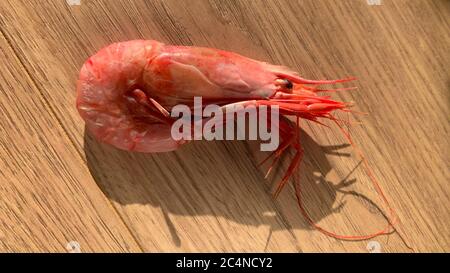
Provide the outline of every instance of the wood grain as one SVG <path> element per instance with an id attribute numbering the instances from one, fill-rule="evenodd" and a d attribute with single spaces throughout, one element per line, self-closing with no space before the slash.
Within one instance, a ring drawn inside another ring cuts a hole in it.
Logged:
<path id="1" fill-rule="evenodd" d="M 91 177 L 85 164 L 52 113 L 48 113 L 43 99 L 3 36 L 0 36 L 0 58 L 3 60 L 0 65 L 0 103 L 2 115 L 0 122 L 1 131 L 0 146 L 1 163 L 0 168 L 0 251 L 17 252 L 15 251 L 28 252 L 66 252 L 67 243 L 77 241 L 84 252 L 97 251 L 138 251 L 139 247 L 115 211 L 104 197 Z"/>
<path id="2" fill-rule="evenodd" d="M 185 1 L 187 8 L 180 7 L 179 1 L 92 1 L 82 0 L 80 6 L 68 6 L 65 1 L 41 1 L 9 0 L 0 2 L 0 27 L 10 49 L 4 54 L 16 56 L 6 62 L 16 68 L 9 80 L 12 85 L 31 86 L 39 100 L 30 98 L 27 87 L 14 92 L 19 99 L 12 100 L 2 94 L 2 103 L 17 112 L 9 121 L 26 127 L 27 119 L 17 117 L 24 111 L 24 100 L 37 104 L 41 108 L 27 108 L 27 114 L 62 135 L 55 135 L 45 130 L 26 135 L 25 139 L 44 141 L 53 154 L 33 152 L 35 167 L 44 170 L 58 162 L 70 167 L 65 176 L 45 172 L 46 180 L 61 187 L 61 195 L 50 194 L 61 205 L 74 182 L 86 197 L 72 204 L 71 208 L 90 206 L 93 219 L 124 222 L 112 225 L 121 230 L 126 226 L 143 251 L 213 251 L 366 252 L 367 242 L 345 242 L 330 238 L 311 228 L 300 215 L 292 188 L 287 188 L 275 201 L 270 196 L 271 189 L 290 160 L 286 157 L 271 179 L 264 180 L 264 169 L 256 165 L 263 156 L 253 142 L 195 142 L 173 153 L 153 155 L 127 153 L 99 144 L 87 134 L 74 106 L 75 86 L 79 69 L 87 57 L 108 43 L 139 38 L 160 40 L 167 43 L 216 47 L 237 52 L 253 58 L 290 66 L 308 78 L 337 78 L 349 75 L 357 76 L 359 91 L 334 95 L 339 99 L 356 101 L 358 110 L 368 112 L 369 116 L 352 116 L 364 123 L 351 129 L 352 136 L 367 156 L 390 202 L 402 221 L 398 229 L 415 251 L 446 251 L 450 250 L 449 227 L 448 115 L 449 21 L 450 8 L 447 1 L 428 1 L 384 0 L 380 6 L 369 6 L 366 1 L 247 1 Z M 301 179 L 305 204 L 315 222 L 338 233 L 359 234 L 374 231 L 385 226 L 385 219 L 371 201 L 384 208 L 365 175 L 358 162 L 350 147 L 332 147 L 346 142 L 336 128 L 328 129 L 304 123 L 302 137 L 306 155 L 297 179 Z M 137 251 L 132 237 L 125 230 L 115 246 L 98 236 L 112 236 L 106 229 L 84 229 L 75 234 L 93 250 Z M 55 251 L 61 245 L 41 235 L 39 227 L 31 227 L 27 233 L 18 233 L 3 250 Z M 386 252 L 409 251 L 397 234 L 377 238 Z M 2 226 L 3 238 L 13 236 L 13 229 L 31 220 L 25 216 Z M 2 185 L 12 187 L 20 182 L 20 174 L 9 167 L 10 172 L 2 176 Z M 28 150 L 24 147 L 13 155 L 1 152 L 5 162 L 22 162 Z M 1 123 L 8 135 L 2 141 L 6 147 L 14 144 L 13 129 Z M 20 242 L 33 237 L 42 244 L 31 248 Z M 1 214 L 12 218 L 13 204 L 6 209 L 1 207 Z M 32 187 L 27 193 L 42 198 L 46 194 Z M 119 216 L 113 214 L 99 188 L 112 203 Z M 49 207 L 30 209 L 31 214 L 46 213 Z M 63 210 L 53 213 L 63 218 L 71 216 Z M 21 198 L 8 192 L 12 201 Z M 104 213 L 98 214 L 96 206 L 103 207 Z M 30 181 L 43 179 L 29 176 Z M 93 220 L 90 227 L 97 227 Z"/>

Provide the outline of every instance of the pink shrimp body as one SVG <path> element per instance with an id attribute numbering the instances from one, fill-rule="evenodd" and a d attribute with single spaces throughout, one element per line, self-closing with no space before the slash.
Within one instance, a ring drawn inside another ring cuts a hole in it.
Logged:
<path id="1" fill-rule="evenodd" d="M 353 79 L 315 81 L 303 79 L 287 68 L 258 61 L 230 52 L 208 48 L 166 45 L 156 41 L 136 40 L 112 44 L 104 48 L 87 60 L 81 70 L 77 88 L 77 108 L 89 131 L 99 140 L 125 150 L 141 152 L 162 152 L 175 150 L 186 141 L 176 141 L 171 138 L 171 126 L 174 121 L 167 113 L 177 104 L 192 104 L 194 96 L 201 96 L 203 101 L 225 106 L 232 103 L 238 103 L 259 105 L 279 105 L 281 115 L 307 119 L 315 121 L 319 118 L 332 118 L 331 111 L 339 109 L 346 111 L 347 104 L 332 100 L 327 96 L 318 96 L 316 87 L 321 84 L 331 84 L 348 81 Z M 296 136 L 297 128 L 285 119 L 281 119 L 280 126 L 281 145 L 273 154 L 276 158 L 289 147 L 294 148 L 297 152 L 292 163 L 279 187 L 278 193 L 301 159 L 302 151 Z"/>

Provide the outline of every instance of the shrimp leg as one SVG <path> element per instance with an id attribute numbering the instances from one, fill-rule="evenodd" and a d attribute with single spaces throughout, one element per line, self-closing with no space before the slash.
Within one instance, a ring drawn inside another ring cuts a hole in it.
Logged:
<path id="1" fill-rule="evenodd" d="M 270 130 L 279 130 L 280 134 L 281 142 L 277 149 L 270 154 L 267 158 L 262 161 L 259 165 L 261 165 L 268 160 L 273 157 L 273 161 L 271 163 L 265 176 L 267 178 L 274 166 L 278 161 L 283 153 L 289 148 L 293 148 L 296 152 L 291 162 L 282 179 L 278 184 L 277 188 L 273 195 L 276 198 L 284 187 L 299 165 L 303 157 L 304 151 L 300 144 L 299 131 L 300 133 L 299 122 L 299 117 L 296 118 L 295 128 L 293 128 L 293 122 L 282 115 L 279 121 L 278 128 L 270 128 Z M 237 113 L 245 111 L 243 108 L 234 108 L 238 104 L 246 106 L 253 106 L 257 107 L 261 105 L 259 100 L 251 100 L 227 105 L 222 107 L 223 111 Z M 267 118 L 268 125 L 272 125 L 270 114 Z M 224 122 L 229 122 L 229 115 L 225 115 Z"/>

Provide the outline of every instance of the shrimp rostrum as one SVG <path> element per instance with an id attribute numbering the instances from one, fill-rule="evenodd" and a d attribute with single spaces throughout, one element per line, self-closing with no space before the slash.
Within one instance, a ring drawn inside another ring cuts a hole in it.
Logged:
<path id="1" fill-rule="evenodd" d="M 271 155 L 274 163 L 287 149 L 292 149 L 296 152 L 275 194 L 278 194 L 301 160 L 302 152 L 298 135 L 298 119 L 305 119 L 320 123 L 319 118 L 334 119 L 331 113 L 336 110 L 349 111 L 347 103 L 332 100 L 329 96 L 321 96 L 318 92 L 327 90 L 319 89 L 318 85 L 339 83 L 354 80 L 350 78 L 337 80 L 306 80 L 288 68 L 250 59 L 234 53 L 216 49 L 197 47 L 166 45 L 154 40 L 137 40 L 112 44 L 102 49 L 86 61 L 81 70 L 77 88 L 77 107 L 81 117 L 85 120 L 87 129 L 99 140 L 124 150 L 149 153 L 173 151 L 188 141 L 171 138 L 171 127 L 175 120 L 169 114 L 172 108 L 178 104 L 192 104 L 194 97 L 202 97 L 203 102 L 216 104 L 225 107 L 231 104 L 262 106 L 278 106 L 281 117 L 292 117 L 297 120 L 297 124 L 286 118 L 280 119 L 279 128 L 281 141 L 279 146 Z"/>

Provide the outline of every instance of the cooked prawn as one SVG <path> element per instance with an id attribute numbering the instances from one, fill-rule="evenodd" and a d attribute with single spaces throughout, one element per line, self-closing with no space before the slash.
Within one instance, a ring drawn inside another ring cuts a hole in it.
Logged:
<path id="1" fill-rule="evenodd" d="M 352 80 L 318 81 L 305 80 L 287 68 L 253 60 L 234 53 L 208 48 L 166 45 L 156 41 L 137 40 L 112 44 L 88 59 L 81 69 L 77 90 L 77 107 L 80 114 L 85 121 L 88 129 L 99 140 L 125 150 L 141 152 L 162 152 L 175 150 L 186 141 L 172 141 L 170 130 L 173 120 L 167 117 L 167 112 L 176 104 L 191 104 L 194 96 L 201 96 L 204 102 L 213 102 L 222 105 L 239 102 L 261 105 L 278 105 L 282 115 L 292 115 L 312 120 L 327 116 L 333 110 L 346 108 L 346 104 L 331 100 L 327 97 L 318 96 L 314 89 L 305 84 L 317 85 L 342 82 Z"/>
<path id="2" fill-rule="evenodd" d="M 167 45 L 153 40 L 135 40 L 108 45 L 86 61 L 81 70 L 77 88 L 77 107 L 81 117 L 85 120 L 87 129 L 99 140 L 124 150 L 149 153 L 172 151 L 185 144 L 185 140 L 174 140 L 171 136 L 171 126 L 175 120 L 168 114 L 176 104 L 192 104 L 194 97 L 202 97 L 203 102 L 212 103 L 225 107 L 230 104 L 239 103 L 257 106 L 278 106 L 281 117 L 279 126 L 281 143 L 268 159 L 273 158 L 272 166 L 280 158 L 281 154 L 289 149 L 293 149 L 295 154 L 274 195 L 279 193 L 298 166 L 303 156 L 303 150 L 299 141 L 299 119 L 305 119 L 319 123 L 322 118 L 338 121 L 331 113 L 336 110 L 349 111 L 349 103 L 336 101 L 327 96 L 319 95 L 318 92 L 345 90 L 345 88 L 337 89 L 319 89 L 319 85 L 341 83 L 355 80 L 351 78 L 335 80 L 310 80 L 302 78 L 295 72 L 285 67 L 254 60 L 231 52 L 209 48 Z M 292 122 L 284 117 L 293 116 L 296 122 Z M 356 239 L 370 238 L 373 236 L 363 236 Z M 307 217 L 306 213 L 301 205 L 302 213 Z M 374 235 L 388 233 L 384 231 Z"/>

